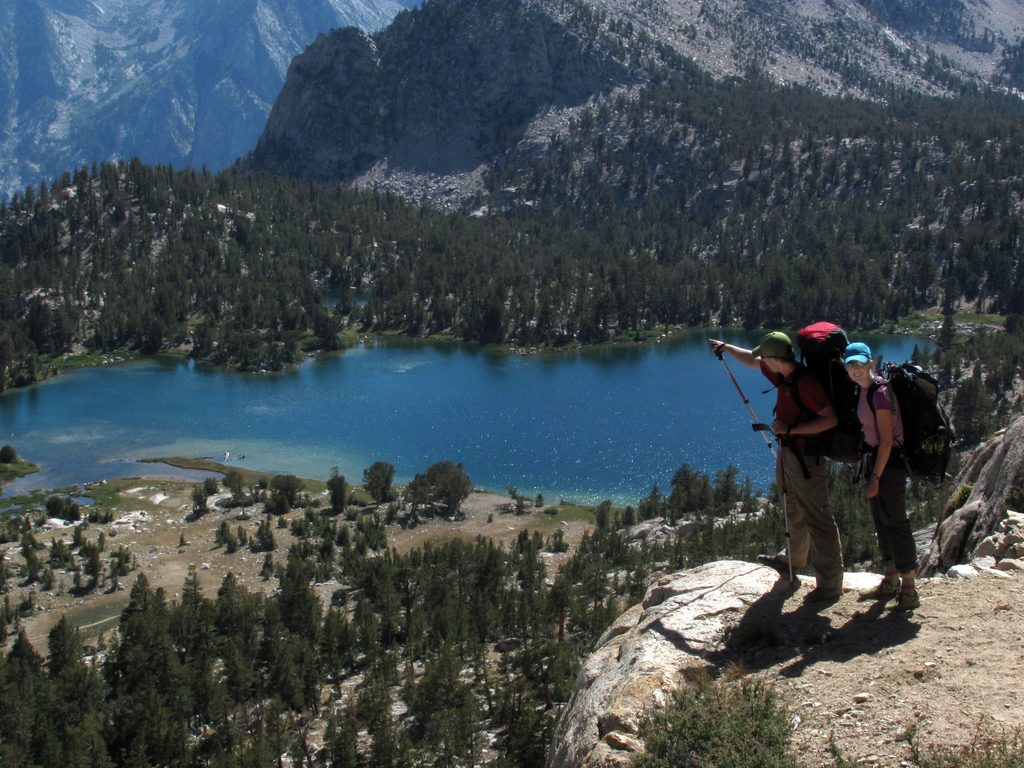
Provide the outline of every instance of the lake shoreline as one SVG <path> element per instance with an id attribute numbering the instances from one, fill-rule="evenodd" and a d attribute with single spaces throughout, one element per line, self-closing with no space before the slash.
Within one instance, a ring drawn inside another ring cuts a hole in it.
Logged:
<path id="1" fill-rule="evenodd" d="M 660 324 L 651 329 L 624 333 L 601 342 L 591 343 L 572 342 L 564 344 L 521 345 L 507 342 L 487 344 L 457 338 L 443 333 L 425 336 L 410 336 L 401 332 L 373 331 L 346 335 L 345 343 L 339 349 L 308 352 L 295 362 L 278 369 L 246 369 L 231 365 L 214 363 L 205 358 L 193 358 L 187 346 L 168 347 L 150 355 L 128 348 L 105 352 L 81 351 L 41 360 L 39 368 L 41 375 L 33 382 L 8 386 L 10 390 L 26 389 L 70 371 L 86 368 L 100 368 L 119 365 L 140 360 L 165 360 L 192 361 L 196 365 L 231 373 L 246 374 L 279 374 L 294 371 L 308 361 L 342 356 L 356 347 L 395 341 L 412 344 L 472 346 L 486 352 L 523 356 L 557 356 L 603 349 L 628 348 L 640 349 L 671 341 L 689 331 L 748 333 L 756 331 L 742 326 Z M 846 331 L 851 338 L 862 335 L 919 336 L 935 342 L 941 320 L 919 312 L 900 321 L 875 329 Z M 966 328 L 972 327 L 971 322 L 964 322 Z M 903 322 L 913 319 L 913 325 Z"/>

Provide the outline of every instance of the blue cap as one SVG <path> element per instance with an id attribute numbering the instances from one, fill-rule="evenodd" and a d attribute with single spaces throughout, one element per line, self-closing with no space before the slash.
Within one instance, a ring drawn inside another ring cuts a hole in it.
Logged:
<path id="1" fill-rule="evenodd" d="M 847 345 L 845 349 L 843 359 L 844 363 L 852 363 L 865 364 L 872 360 L 872 352 L 867 344 L 860 342 L 854 342 Z"/>

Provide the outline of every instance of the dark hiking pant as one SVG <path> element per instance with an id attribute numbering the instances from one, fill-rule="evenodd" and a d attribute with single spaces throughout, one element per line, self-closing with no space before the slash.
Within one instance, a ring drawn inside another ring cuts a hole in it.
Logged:
<path id="1" fill-rule="evenodd" d="M 879 480 L 879 494 L 870 500 L 870 504 L 883 565 L 893 564 L 900 573 L 916 570 L 917 564 L 916 546 L 906 511 L 906 488 L 907 474 L 898 457 L 894 456 L 888 463 Z"/>

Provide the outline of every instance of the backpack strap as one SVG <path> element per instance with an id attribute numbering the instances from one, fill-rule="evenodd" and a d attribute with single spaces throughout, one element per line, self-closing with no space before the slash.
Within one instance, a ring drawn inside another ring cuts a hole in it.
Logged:
<path id="1" fill-rule="evenodd" d="M 792 398 L 797 405 L 804 418 L 811 418 L 816 414 L 812 414 L 805 406 L 800 395 L 800 381 L 802 377 L 808 373 L 808 369 L 805 365 L 801 364 L 796 367 L 788 384 Z M 781 384 L 786 382 L 780 378 Z"/>
<path id="2" fill-rule="evenodd" d="M 887 386 L 890 398 L 895 398 L 895 394 L 885 381 L 881 381 L 873 380 L 866 393 L 866 399 L 875 421 L 875 429 L 880 441 L 881 437 L 877 419 L 877 411 L 874 402 L 874 397 L 878 390 L 883 386 Z M 909 475 L 910 471 L 906 458 L 903 454 L 902 445 L 896 443 L 894 439 L 892 448 L 890 454 L 890 459 L 894 458 L 900 461 L 903 466 Z"/>
<path id="3" fill-rule="evenodd" d="M 799 394 L 799 379 L 808 372 L 807 367 L 800 363 L 795 369 L 791 378 L 788 382 L 779 374 L 776 385 L 777 389 L 785 386 L 789 388 L 791 396 L 803 417 L 809 417 L 813 415 L 805 406 Z M 796 457 L 804 478 L 808 480 L 812 478 L 803 453 L 797 446 L 795 440 L 782 436 L 779 441 L 784 447 L 788 447 Z"/>
<path id="4" fill-rule="evenodd" d="M 867 402 L 874 418 L 875 418 L 876 428 L 876 432 L 878 432 L 877 417 L 876 407 L 874 403 L 874 397 L 876 393 L 882 385 L 879 381 L 873 380 L 868 389 L 866 395 Z"/>

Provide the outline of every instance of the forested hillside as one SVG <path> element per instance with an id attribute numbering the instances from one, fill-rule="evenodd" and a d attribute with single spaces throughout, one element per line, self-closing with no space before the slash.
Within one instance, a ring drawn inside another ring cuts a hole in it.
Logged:
<path id="1" fill-rule="evenodd" d="M 394 330 L 413 335 L 444 334 L 465 340 L 553 346 L 638 336 L 662 323 L 798 327 L 823 311 L 851 329 L 874 328 L 923 308 L 1014 315 L 1024 312 L 1021 205 L 1024 198 L 1024 108 L 1018 98 L 971 91 L 955 102 L 906 95 L 885 105 L 829 99 L 809 91 L 750 80 L 719 84 L 695 72 L 663 81 L 615 115 L 579 120 L 561 143 L 523 174 L 513 171 L 492 181 L 491 216 L 447 215 L 388 196 L 230 172 L 214 175 L 132 163 L 102 164 L 27 190 L 0 207 L 0 362 L 6 383 L 31 383 L 51 359 L 84 347 L 97 351 L 182 349 L 198 359 L 250 369 L 285 367 L 307 351 L 337 349 L 343 329 Z M 646 126 L 644 143 L 612 143 L 596 126 L 603 120 L 627 120 Z M 695 145 L 679 125 L 705 138 Z"/>
<path id="2" fill-rule="evenodd" d="M 782 536 L 782 515 L 773 505 L 757 515 L 761 502 L 737 482 L 733 467 L 712 480 L 683 466 L 665 495 L 655 490 L 636 507 L 616 510 L 606 501 L 594 509 L 594 525 L 569 558 L 560 527 L 548 536 L 523 530 L 507 547 L 482 538 L 424 545 L 404 554 L 385 548 L 385 510 L 346 499 L 343 479 L 339 503 L 321 506 L 298 493 L 293 507 L 267 504 L 255 537 L 235 539 L 233 514 L 218 508 L 203 513 L 222 519 L 217 541 L 200 540 L 194 527 L 183 528 L 195 552 L 224 549 L 244 573 L 249 548 L 263 558 L 263 577 L 278 589 L 247 588 L 232 572 L 205 595 L 194 569 L 174 596 L 134 573 L 136 557 L 107 536 L 99 518 L 76 526 L 72 540 L 58 534 L 48 547 L 14 520 L 4 526 L 21 541 L 0 563 L 0 645 L 10 642 L 0 654 L 0 754 L 9 768 L 149 765 L 272 766 L 285 754 L 310 766 L 542 766 L 558 714 L 571 692 L 581 657 L 624 608 L 639 601 L 654 575 L 729 556 L 749 559 Z M 32 597 L 11 601 L 15 578 L 44 591 L 74 572 L 77 597 L 133 583 L 117 628 L 82 656 L 82 634 L 64 620 L 49 633 L 46 657 L 32 647 L 19 623 L 32 611 Z M 871 526 L 860 497 L 834 500 L 849 563 L 871 556 Z M 654 517 L 663 537 L 647 539 L 628 528 Z M 275 543 L 275 529 L 290 528 L 288 551 Z M 934 508 L 934 501 L 913 494 L 915 510 Z M 334 581 L 329 603 L 314 586 Z"/>
<path id="3" fill-rule="evenodd" d="M 1018 314 L 1024 307 L 1024 277 L 1020 265 L 1022 179 L 1020 119 L 1024 112 L 1018 99 L 970 91 L 955 101 L 896 95 L 888 105 L 824 98 L 806 89 L 774 87 L 758 78 L 718 85 L 694 72 L 692 76 L 671 78 L 603 114 L 578 121 L 555 147 L 523 173 L 512 171 L 493 180 L 492 191 L 512 211 L 555 211 L 592 229 L 606 227 L 617 241 L 627 238 L 659 264 L 709 265 L 733 277 L 757 275 L 759 280 L 721 278 L 707 308 L 719 320 L 750 325 L 796 324 L 824 306 L 852 327 L 873 326 L 924 306 L 942 305 L 948 310 L 966 300 L 978 310 Z M 608 134 L 632 137 L 617 143 Z M 644 126 L 640 139 L 630 127 Z"/>
<path id="4" fill-rule="evenodd" d="M 757 87 L 791 85 L 857 103 L 890 103 L 905 93 L 943 97 L 953 112 L 964 88 L 1005 88 L 1015 81 L 1024 6 L 1019 0 L 920 2 L 916 0 L 805 0 L 797 4 L 751 0 L 503 0 L 433 0 L 369 37 L 350 29 L 320 37 L 295 59 L 258 144 L 245 161 L 251 169 L 327 183 L 338 182 L 393 191 L 408 199 L 454 208 L 463 207 L 477 194 L 490 203 L 488 180 L 523 173 L 565 142 L 574 143 L 570 122 L 586 121 L 593 138 L 609 146 L 641 147 L 675 131 L 669 147 L 699 153 L 714 140 L 714 134 L 684 120 L 687 110 L 659 110 L 657 125 L 634 119 L 653 101 L 665 99 L 664 82 L 700 80 L 694 88 L 741 79 Z M 631 170 L 620 163 L 609 168 L 612 175 Z"/>

